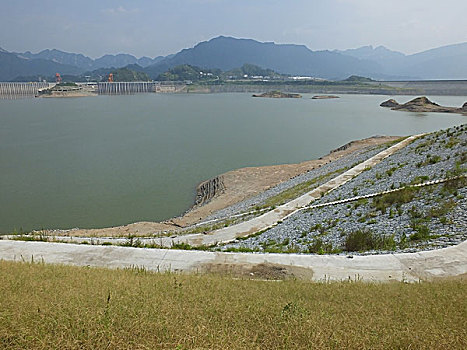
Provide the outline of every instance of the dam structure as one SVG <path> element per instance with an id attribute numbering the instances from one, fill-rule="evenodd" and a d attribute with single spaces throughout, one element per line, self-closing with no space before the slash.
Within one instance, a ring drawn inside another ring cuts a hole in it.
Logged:
<path id="1" fill-rule="evenodd" d="M 122 95 L 126 94 L 147 93 L 151 93 L 155 92 L 155 82 L 99 82 L 97 88 L 98 94 L 111 95 Z"/>
<path id="2" fill-rule="evenodd" d="M 187 82 L 169 81 L 171 82 L 159 81 L 152 82 L 101 82 L 97 84 L 97 90 L 98 94 L 107 95 L 122 95 L 126 94 L 147 93 L 176 93 L 183 92 L 187 86 Z"/>
<path id="3" fill-rule="evenodd" d="M 0 98 L 18 98 L 22 97 L 35 96 L 39 94 L 39 90 L 49 88 L 56 84 L 44 82 L 0 82 Z"/>

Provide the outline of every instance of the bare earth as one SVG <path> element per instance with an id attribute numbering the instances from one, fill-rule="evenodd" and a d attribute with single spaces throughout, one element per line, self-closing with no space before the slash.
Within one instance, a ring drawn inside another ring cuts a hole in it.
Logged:
<path id="1" fill-rule="evenodd" d="M 251 167 L 238 169 L 222 174 L 225 189 L 205 204 L 194 207 L 182 216 L 162 222 L 140 222 L 108 228 L 92 229 L 50 230 L 48 234 L 96 237 L 112 237 L 133 235 L 138 236 L 146 236 L 165 231 L 178 231 L 182 227 L 186 227 L 199 222 L 204 218 L 217 211 L 256 195 L 284 181 L 348 155 L 358 150 L 371 146 L 383 144 L 397 139 L 399 137 L 386 136 L 382 137 L 374 137 L 351 142 L 347 148 L 333 152 L 319 159 L 307 161 L 300 163 L 258 167 Z"/>

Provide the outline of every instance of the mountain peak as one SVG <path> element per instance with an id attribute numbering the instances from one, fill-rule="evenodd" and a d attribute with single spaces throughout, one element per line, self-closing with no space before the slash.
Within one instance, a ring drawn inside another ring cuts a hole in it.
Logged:
<path id="1" fill-rule="evenodd" d="M 245 42 L 256 43 L 261 43 L 253 39 L 241 38 L 236 38 L 231 36 L 227 36 L 221 35 L 210 39 L 209 40 L 198 43 L 195 47 L 201 44 L 207 44 L 207 43 L 211 44 L 226 43 Z"/>
<path id="2" fill-rule="evenodd" d="M 221 41 L 234 41 L 241 40 L 256 41 L 253 39 L 238 38 L 230 36 L 219 35 L 219 36 L 209 39 L 208 42 Z"/>

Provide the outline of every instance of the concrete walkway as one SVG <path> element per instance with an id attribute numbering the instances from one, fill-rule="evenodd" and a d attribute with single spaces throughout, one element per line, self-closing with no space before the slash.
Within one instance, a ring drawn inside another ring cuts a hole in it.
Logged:
<path id="1" fill-rule="evenodd" d="M 288 254 L 220 253 L 216 252 L 133 248 L 110 246 L 94 246 L 59 243 L 31 242 L 1 240 L 0 245 L 0 259 L 7 260 L 100 267 L 111 268 L 119 268 L 138 267 L 153 271 L 210 272 L 232 273 L 243 275 L 255 275 L 260 278 L 270 276 L 268 269 L 274 273 L 280 272 L 282 277 L 292 277 L 316 281 L 338 280 L 389 281 L 405 281 L 409 282 L 426 281 L 442 278 L 467 276 L 467 241 L 453 247 L 424 252 L 362 256 L 331 256 Z"/>

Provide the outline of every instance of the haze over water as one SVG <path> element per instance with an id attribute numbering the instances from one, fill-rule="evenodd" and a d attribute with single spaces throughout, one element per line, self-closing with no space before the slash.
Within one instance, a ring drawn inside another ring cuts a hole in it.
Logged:
<path id="1" fill-rule="evenodd" d="M 341 95 L 341 99 L 327 100 L 312 100 L 305 94 L 303 99 L 253 99 L 250 94 L 167 95 L 159 94 L 143 94 L 130 96 L 104 96 L 76 99 L 44 99 L 0 100 L 0 232 L 5 233 L 20 229 L 27 230 L 45 228 L 102 227 L 118 225 L 144 220 L 163 220 L 182 213 L 193 204 L 196 184 L 224 172 L 241 167 L 291 163 L 317 158 L 349 141 L 376 135 L 405 135 L 436 130 L 465 123 L 467 117 L 453 114 L 419 114 L 391 111 L 378 106 L 387 96 Z M 463 97 L 431 96 L 432 100 L 443 105 L 460 106 L 465 102 Z M 413 97 L 396 97 L 399 102 L 407 101 Z"/>

